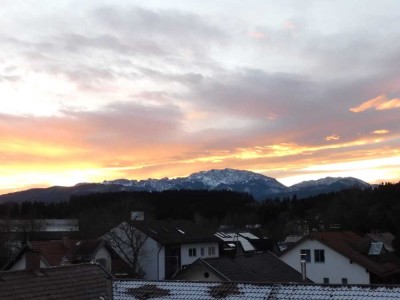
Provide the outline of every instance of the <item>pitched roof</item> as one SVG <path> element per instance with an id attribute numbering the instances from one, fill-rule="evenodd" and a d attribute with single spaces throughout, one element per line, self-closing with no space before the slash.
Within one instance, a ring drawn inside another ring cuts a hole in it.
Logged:
<path id="1" fill-rule="evenodd" d="M 32 241 L 30 242 L 32 250 L 38 251 L 43 258 L 52 266 L 59 266 L 63 260 L 67 259 L 69 261 L 71 260 L 72 256 L 71 250 L 64 247 L 62 240 L 52 240 L 50 241 Z"/>
<path id="2" fill-rule="evenodd" d="M 69 246 L 66 246 L 62 240 L 38 241 L 31 241 L 24 245 L 24 247 L 2 268 L 5 270 L 9 269 L 25 252 L 31 250 L 39 252 L 42 259 L 44 259 L 49 266 L 59 266 L 67 262 L 89 262 L 95 254 L 96 250 L 105 243 L 104 240 L 98 239 L 96 240 L 68 240 Z"/>
<path id="3" fill-rule="evenodd" d="M 364 238 L 353 232 L 347 231 L 341 231 L 339 232 L 316 232 L 309 235 L 300 240 L 291 247 L 285 250 L 283 254 L 289 251 L 297 245 L 308 239 L 314 239 L 326 245 L 337 252 L 364 267 L 370 272 L 382 278 L 398 273 L 400 273 L 400 259 L 391 253 L 387 253 L 380 255 L 372 256 L 368 254 L 371 242 L 368 238 Z"/>
<path id="4" fill-rule="evenodd" d="M 204 259 L 200 259 L 201 262 L 219 272 L 226 278 L 231 281 L 267 282 L 302 282 L 302 275 L 296 270 L 291 267 L 269 252 L 262 253 L 258 253 L 250 256 L 225 257 Z"/>
<path id="5" fill-rule="evenodd" d="M 73 299 L 77 300 L 84 299 L 112 299 L 111 281 L 112 277 L 101 267 L 95 264 L 78 264 L 59 267 L 43 268 L 39 272 L 25 271 L 8 271 L 0 272 L 0 299 L 18 300 L 23 299 L 41 300 L 46 299 Z"/>
<path id="6" fill-rule="evenodd" d="M 93 240 L 85 240 L 75 243 L 73 250 L 73 260 L 76 261 L 90 261 L 96 253 L 99 248 L 104 245 L 105 245 L 105 241 L 101 239 L 95 239 Z"/>
<path id="7" fill-rule="evenodd" d="M 149 220 L 140 221 L 134 220 L 130 221 L 133 226 L 155 240 L 163 244 L 188 243 L 213 242 L 219 242 L 218 238 L 214 236 L 215 228 L 211 228 L 206 226 L 200 226 L 190 221 L 183 220 L 179 221 Z"/>
<path id="8" fill-rule="evenodd" d="M 219 283 L 207 282 L 164 281 L 147 281 L 140 280 L 136 281 L 113 281 L 113 294 L 114 300 L 153 299 L 197 299 L 208 300 L 219 299 L 232 300 L 247 299 L 251 300 L 272 299 L 287 300 L 291 299 L 302 300 L 316 299 L 321 300 L 343 300 L 347 299 L 358 300 L 372 299 L 376 300 L 393 299 L 400 299 L 400 287 L 396 286 L 344 285 L 290 284 L 252 283 L 226 282 Z"/>
<path id="9" fill-rule="evenodd" d="M 41 256 L 52 266 L 57 266 L 61 265 L 63 261 L 85 261 L 87 262 L 91 260 L 99 246 L 105 242 L 100 239 L 96 240 L 69 240 L 70 246 L 66 246 L 62 240 L 44 241 L 31 241 L 32 249 L 40 252 Z"/>

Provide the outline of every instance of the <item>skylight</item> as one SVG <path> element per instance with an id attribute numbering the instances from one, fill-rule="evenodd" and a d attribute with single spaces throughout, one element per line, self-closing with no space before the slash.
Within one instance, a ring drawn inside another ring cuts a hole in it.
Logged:
<path id="1" fill-rule="evenodd" d="M 383 242 L 372 242 L 370 247 L 368 255 L 379 255 L 381 252 L 383 246 Z"/>
<path id="2" fill-rule="evenodd" d="M 177 231 L 182 234 L 184 234 L 186 233 L 182 230 L 178 228 L 176 228 Z"/>

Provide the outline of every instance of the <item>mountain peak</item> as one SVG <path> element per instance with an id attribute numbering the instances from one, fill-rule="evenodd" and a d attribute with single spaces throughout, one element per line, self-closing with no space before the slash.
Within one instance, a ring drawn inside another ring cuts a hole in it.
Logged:
<path id="1" fill-rule="evenodd" d="M 249 171 L 226 168 L 224 169 L 214 169 L 207 171 L 202 171 L 191 174 L 187 179 L 201 181 L 206 185 L 213 188 L 221 184 L 229 185 L 230 184 L 244 183 L 253 180 L 262 180 L 266 182 L 275 183 L 283 187 L 276 179 L 262 175 L 263 174 L 256 173 Z"/>
<path id="2" fill-rule="evenodd" d="M 330 177 L 321 178 L 316 180 L 310 180 L 301 182 L 297 184 L 290 186 L 293 187 L 302 188 L 306 187 L 317 186 L 326 186 L 334 184 L 341 184 L 350 187 L 354 186 L 364 188 L 370 187 L 371 186 L 367 183 L 359 179 L 352 177 L 332 177 L 328 176 Z"/>

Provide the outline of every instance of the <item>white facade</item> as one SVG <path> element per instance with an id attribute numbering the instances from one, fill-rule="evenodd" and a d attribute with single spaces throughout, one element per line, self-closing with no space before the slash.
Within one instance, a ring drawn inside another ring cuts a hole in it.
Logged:
<path id="1" fill-rule="evenodd" d="M 144 279 L 149 280 L 165 280 L 165 246 L 159 243 L 148 236 L 143 246 L 139 260 L 140 266 L 144 272 Z M 199 258 L 219 257 L 219 250 L 218 243 L 198 243 L 194 244 L 180 244 L 180 267 L 191 264 Z M 195 251 L 195 255 L 190 256 L 190 254 L 194 254 Z M 197 249 L 194 251 L 189 249 Z"/>
<path id="2" fill-rule="evenodd" d="M 311 257 L 309 262 L 306 263 L 306 274 L 309 279 L 316 283 L 321 283 L 340 284 L 344 283 L 353 284 L 370 284 L 370 279 L 369 272 L 363 267 L 354 262 L 320 242 L 316 240 L 306 240 L 281 256 L 280 259 L 301 273 L 300 255 L 301 250 L 310 250 Z M 315 250 L 323 250 L 324 256 L 324 262 L 316 262 Z"/>
<path id="3" fill-rule="evenodd" d="M 189 268 L 179 280 L 192 281 L 207 281 L 216 282 L 227 281 L 224 279 L 213 270 L 205 265 L 201 263 L 196 263 Z"/>
<path id="4" fill-rule="evenodd" d="M 139 264 L 144 272 L 144 279 L 149 280 L 161 280 L 165 279 L 165 247 L 153 239 L 148 236 L 142 248 L 141 254 L 139 258 Z"/>
<path id="5" fill-rule="evenodd" d="M 105 264 L 104 266 L 107 270 L 111 272 L 111 260 L 112 260 L 110 252 L 106 247 L 102 246 L 96 252 L 94 256 L 94 262 L 102 263 L 103 260 Z"/>
<path id="6" fill-rule="evenodd" d="M 197 243 L 195 244 L 182 244 L 181 247 L 181 266 L 191 264 L 199 258 L 219 257 L 219 250 L 218 243 Z M 196 249 L 195 251 L 191 250 L 189 249 Z"/>

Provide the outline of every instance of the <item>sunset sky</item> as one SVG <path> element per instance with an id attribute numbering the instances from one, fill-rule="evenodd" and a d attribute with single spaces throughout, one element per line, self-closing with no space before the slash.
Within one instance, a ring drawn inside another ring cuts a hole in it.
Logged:
<path id="1" fill-rule="evenodd" d="M 1 0 L 0 16 L 0 194 L 29 188 L 102 181 L 120 178 L 137 179 L 186 176 L 197 171 L 226 168 L 250 170 L 276 178 L 285 185 L 328 176 L 353 176 L 371 183 L 400 180 L 400 0 L 281 1 L 253 0 L 157 0 L 29 1 Z"/>

